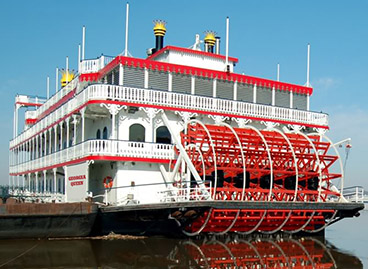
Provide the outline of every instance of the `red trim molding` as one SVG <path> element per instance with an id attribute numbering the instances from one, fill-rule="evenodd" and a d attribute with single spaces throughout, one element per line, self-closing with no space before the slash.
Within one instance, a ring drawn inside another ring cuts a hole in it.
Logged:
<path id="1" fill-rule="evenodd" d="M 65 103 L 75 95 L 76 89 L 74 89 L 68 93 L 64 96 L 57 102 L 53 105 L 51 106 L 40 115 L 39 116 L 37 119 L 37 121 L 39 121 L 46 116 L 52 112 L 63 104 Z"/>
<path id="2" fill-rule="evenodd" d="M 20 102 L 18 102 L 14 103 L 22 106 L 32 106 L 39 107 L 43 105 L 42 103 L 34 103 Z"/>
<path id="3" fill-rule="evenodd" d="M 28 125 L 35 124 L 37 121 L 37 119 L 26 119 L 25 121 L 26 125 Z"/>

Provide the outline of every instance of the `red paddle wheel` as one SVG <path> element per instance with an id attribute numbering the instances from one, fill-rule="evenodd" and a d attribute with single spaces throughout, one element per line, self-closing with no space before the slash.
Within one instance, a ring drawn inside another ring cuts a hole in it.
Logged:
<path id="1" fill-rule="evenodd" d="M 340 174 L 330 173 L 330 169 L 339 157 L 328 154 L 331 144 L 323 141 L 319 135 L 307 136 L 301 133 L 286 133 L 276 130 L 259 130 L 250 126 L 243 128 L 233 128 L 225 124 L 219 125 L 203 125 L 198 123 L 188 124 L 186 133 L 181 134 L 182 145 L 186 146 L 187 152 L 200 176 L 205 177 L 212 187 L 212 196 L 213 200 L 229 201 L 266 202 L 270 203 L 285 202 L 325 202 L 327 197 L 334 196 L 338 198 L 341 194 L 330 189 L 332 179 L 340 178 Z M 266 210 L 236 209 L 220 210 L 214 209 L 205 213 L 186 229 L 190 232 L 199 231 L 221 233 L 229 231 L 235 231 L 241 233 L 250 233 L 257 230 L 263 232 L 269 233 L 281 230 L 289 232 L 308 231 L 317 231 L 317 229 L 325 226 L 326 219 L 333 218 L 335 210 Z"/>
<path id="2" fill-rule="evenodd" d="M 201 243 L 188 242 L 184 243 L 186 251 L 192 259 L 190 265 L 207 268 L 282 268 L 286 267 L 299 268 L 336 268 L 335 261 L 329 250 L 324 247 L 322 243 L 314 239 L 302 239 L 296 240 L 292 239 L 274 240 L 273 241 L 264 239 L 252 240 L 248 240 L 240 239 L 233 241 L 222 242 L 217 240 L 208 241 Z"/>

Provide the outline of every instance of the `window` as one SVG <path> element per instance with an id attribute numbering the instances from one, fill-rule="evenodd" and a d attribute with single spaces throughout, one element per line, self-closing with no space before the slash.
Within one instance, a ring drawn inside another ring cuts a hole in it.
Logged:
<path id="1" fill-rule="evenodd" d="M 108 132 L 107 127 L 104 127 L 103 132 L 102 138 L 104 139 L 108 139 Z"/>
<path id="2" fill-rule="evenodd" d="M 144 142 L 145 140 L 145 129 L 143 125 L 139 124 L 134 124 L 129 127 L 129 141 Z"/>
<path id="3" fill-rule="evenodd" d="M 98 129 L 96 135 L 96 139 L 101 139 L 101 133 L 100 129 Z"/>
<path id="4" fill-rule="evenodd" d="M 169 131 L 166 126 L 162 126 L 156 129 L 156 143 L 158 143 L 171 144 L 171 136 Z"/>

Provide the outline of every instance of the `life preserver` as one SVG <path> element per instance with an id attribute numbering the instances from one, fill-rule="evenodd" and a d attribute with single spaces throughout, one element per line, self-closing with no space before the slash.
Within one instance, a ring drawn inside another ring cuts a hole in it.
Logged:
<path id="1" fill-rule="evenodd" d="M 104 187 L 107 189 L 111 189 L 113 186 L 113 178 L 110 176 L 106 176 L 103 181 Z"/>

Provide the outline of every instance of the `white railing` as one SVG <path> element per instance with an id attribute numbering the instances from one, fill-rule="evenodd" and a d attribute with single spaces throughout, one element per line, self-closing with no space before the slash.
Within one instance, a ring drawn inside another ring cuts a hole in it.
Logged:
<path id="1" fill-rule="evenodd" d="M 99 156 L 103 155 L 121 157 L 145 158 L 162 159 L 175 159 L 175 154 L 173 149 L 173 145 L 168 144 L 135 142 L 114 140 L 89 140 L 79 144 L 39 158 L 16 165 L 10 166 L 9 171 L 11 173 L 20 173 L 42 169 L 46 167 L 49 167 L 85 157 L 90 156 Z"/>
<path id="2" fill-rule="evenodd" d="M 37 115 L 36 117 L 37 114 L 36 110 L 27 110 L 29 111 L 25 111 L 25 119 L 36 119 Z"/>
<path id="3" fill-rule="evenodd" d="M 133 103 L 138 103 L 158 105 L 167 107 L 191 109 L 207 112 L 214 112 L 234 115 L 235 116 L 246 116 L 264 119 L 270 119 L 308 124 L 328 126 L 328 114 L 301 110 L 258 104 L 222 99 L 194 95 L 184 94 L 174 92 L 162 91 L 111 85 L 91 85 L 88 89 L 88 95 L 89 99 L 103 99 L 107 98 L 120 101 L 127 101 Z"/>
<path id="4" fill-rule="evenodd" d="M 17 95 L 15 101 L 17 102 L 15 103 L 32 104 L 44 104 L 47 100 L 48 99 L 37 97 L 33 97 L 25 95 Z"/>
<path id="5" fill-rule="evenodd" d="M 88 87 L 82 91 L 73 98 L 12 140 L 10 143 L 11 148 L 29 138 L 33 136 L 75 110 L 90 100 L 105 100 L 107 99 L 139 104 L 148 104 L 166 107 L 192 109 L 198 111 L 220 113 L 228 115 L 253 117 L 262 120 L 268 119 L 305 124 L 328 126 L 328 114 L 279 107 L 222 99 L 163 91 L 102 84 L 95 84 Z"/>
<path id="6" fill-rule="evenodd" d="M 79 78 L 77 75 L 75 78 L 64 87 L 62 88 L 44 103 L 41 107 L 37 109 L 37 117 L 39 117 L 43 114 L 50 108 L 63 98 L 66 95 L 71 91 L 76 88 L 79 80 Z"/>
<path id="7" fill-rule="evenodd" d="M 204 185 L 200 187 L 197 185 L 194 187 L 189 187 L 190 182 L 181 182 L 180 186 L 176 186 L 172 183 L 161 183 L 156 183 L 136 185 L 129 185 L 114 187 L 110 189 L 104 189 L 102 193 L 93 196 L 94 199 L 98 199 L 102 196 L 104 204 L 117 205 L 127 205 L 125 206 L 140 204 L 166 203 L 179 202 L 192 202 L 210 200 L 212 199 L 212 186 L 211 182 L 208 182 L 208 186 Z M 109 196 L 110 190 L 119 190 L 123 194 L 118 198 Z M 151 189 L 150 198 L 147 199 L 147 188 Z"/>
<path id="8" fill-rule="evenodd" d="M 84 60 L 80 62 L 79 71 L 80 74 L 91 73 L 95 73 L 99 71 L 100 70 L 114 59 L 114 57 L 107 56 L 103 56 L 103 54 L 101 57 L 96 59 Z"/>
<path id="9" fill-rule="evenodd" d="M 55 201 L 56 203 L 60 203 L 65 202 L 65 195 L 61 193 L 57 192 L 53 193 L 48 191 L 42 192 L 31 191 L 26 188 L 25 186 L 23 191 L 21 188 L 17 188 L 13 190 L 9 190 L 9 194 L 12 196 L 18 197 L 23 199 L 28 202 L 33 202 L 37 201 L 50 202 Z"/>
<path id="10" fill-rule="evenodd" d="M 352 202 L 368 202 L 368 195 L 366 195 L 363 187 L 361 186 L 354 186 L 352 187 L 344 188 L 344 198 Z"/>

